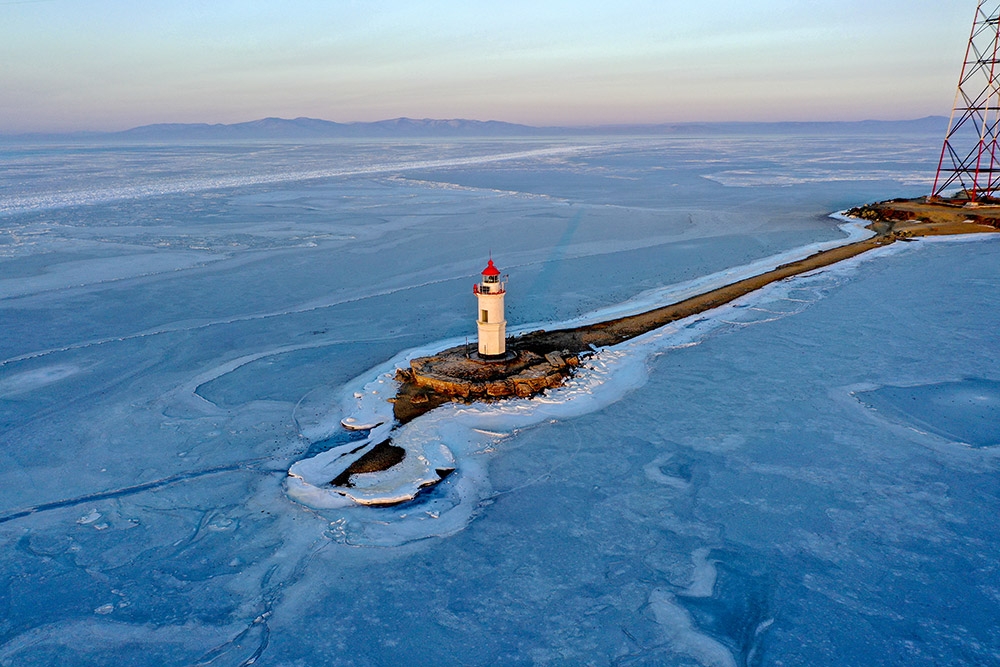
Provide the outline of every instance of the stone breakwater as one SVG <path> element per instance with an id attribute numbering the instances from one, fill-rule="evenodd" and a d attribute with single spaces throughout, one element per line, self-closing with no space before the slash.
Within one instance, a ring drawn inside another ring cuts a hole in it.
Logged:
<path id="1" fill-rule="evenodd" d="M 401 424 L 449 401 L 469 401 L 532 396 L 562 384 L 582 358 L 597 348 L 617 344 L 680 319 L 723 305 L 776 281 L 827 266 L 883 245 L 921 236 L 991 232 L 1000 231 L 1000 205 L 979 205 L 972 207 L 964 200 L 918 199 L 882 202 L 852 209 L 847 214 L 871 222 L 868 226 L 876 235 L 871 238 L 815 253 L 805 259 L 784 264 L 764 273 L 643 313 L 571 329 L 531 332 L 507 340 L 507 347 L 515 354 L 512 359 L 499 362 L 479 362 L 463 345 L 411 361 L 409 368 L 397 371 L 400 388 L 394 400 L 394 416 Z"/>
<path id="2" fill-rule="evenodd" d="M 323 462 L 323 469 L 336 493 L 368 505 L 403 503 L 446 477 L 456 469 L 450 454 L 442 457 L 426 448 L 411 453 L 412 443 L 394 444 L 392 435 L 397 427 L 445 403 L 533 396 L 564 383 L 581 361 L 602 347 L 615 345 L 673 322 L 721 306 L 771 283 L 837 263 L 877 247 L 921 236 L 1000 232 L 1000 205 L 979 203 L 974 205 L 958 200 L 896 200 L 867 205 L 848 212 L 851 216 L 869 221 L 874 237 L 814 253 L 802 260 L 789 262 L 773 269 L 646 312 L 569 329 L 529 332 L 507 340 L 508 357 L 499 361 L 482 360 L 464 346 L 450 348 L 433 355 L 412 360 L 407 368 L 397 369 L 398 391 L 392 400 L 395 421 L 390 433 L 381 434 L 346 454 L 336 454 L 336 461 Z M 354 488 L 359 480 L 363 488 Z"/>

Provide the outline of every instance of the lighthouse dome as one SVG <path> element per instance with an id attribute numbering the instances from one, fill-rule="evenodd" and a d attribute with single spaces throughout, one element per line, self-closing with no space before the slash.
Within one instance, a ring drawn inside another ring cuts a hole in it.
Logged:
<path id="1" fill-rule="evenodd" d="M 482 272 L 482 276 L 499 276 L 500 272 L 495 266 L 491 258 L 486 268 Z"/>

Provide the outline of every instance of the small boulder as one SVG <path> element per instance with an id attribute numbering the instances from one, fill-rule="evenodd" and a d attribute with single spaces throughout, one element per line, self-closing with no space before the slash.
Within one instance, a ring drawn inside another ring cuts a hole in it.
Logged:
<path id="1" fill-rule="evenodd" d="M 552 367 L 558 368 L 562 368 L 566 366 L 566 362 L 561 355 L 557 352 L 550 352 L 544 355 L 546 360 Z"/>

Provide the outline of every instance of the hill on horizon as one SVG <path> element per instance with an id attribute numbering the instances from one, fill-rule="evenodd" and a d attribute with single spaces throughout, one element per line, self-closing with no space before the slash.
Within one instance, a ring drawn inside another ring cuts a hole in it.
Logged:
<path id="1" fill-rule="evenodd" d="M 946 132 L 948 118 L 941 116 L 929 116 L 923 118 L 899 121 L 870 120 L 862 121 L 699 122 L 647 124 L 620 124 L 585 126 L 532 126 L 493 120 L 485 121 L 462 119 L 414 119 L 403 117 L 378 121 L 344 123 L 305 117 L 286 119 L 273 117 L 231 124 L 185 123 L 162 123 L 139 126 L 124 131 L 100 132 L 33 133 L 1 136 L 5 140 L 39 141 L 100 139 L 116 141 L 239 140 L 249 141 L 353 138 L 518 137 L 628 135 L 771 134 L 874 134 L 891 130 L 899 132 Z"/>

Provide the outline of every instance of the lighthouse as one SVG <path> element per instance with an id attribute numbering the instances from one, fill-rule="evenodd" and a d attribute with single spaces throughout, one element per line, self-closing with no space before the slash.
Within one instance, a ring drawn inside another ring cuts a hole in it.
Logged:
<path id="1" fill-rule="evenodd" d="M 504 312 L 505 283 L 501 281 L 500 272 L 490 258 L 488 265 L 482 272 L 482 279 L 480 283 L 475 284 L 473 289 L 478 301 L 478 316 L 477 320 L 478 338 L 478 352 L 480 357 L 486 359 L 503 359 L 506 353 L 506 323 Z"/>

